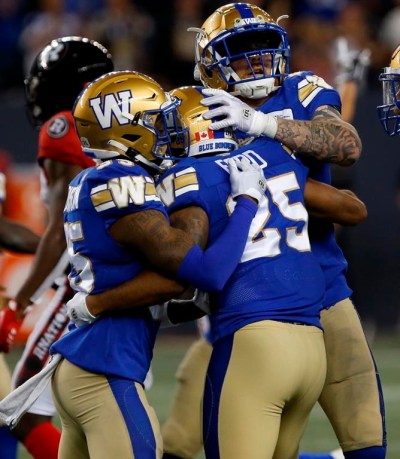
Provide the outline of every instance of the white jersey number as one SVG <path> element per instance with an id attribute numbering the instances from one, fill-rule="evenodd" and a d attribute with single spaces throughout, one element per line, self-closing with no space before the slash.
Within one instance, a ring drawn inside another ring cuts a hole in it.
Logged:
<path id="1" fill-rule="evenodd" d="M 293 172 L 285 174 L 268 179 L 266 183 L 268 189 L 274 202 L 283 216 L 294 222 L 304 222 L 301 230 L 295 225 L 290 228 L 286 228 L 286 234 L 282 234 L 279 228 L 270 227 L 268 223 L 270 219 L 271 215 L 268 196 L 266 196 L 261 203 L 251 225 L 247 243 L 243 254 L 241 260 L 243 262 L 262 257 L 271 257 L 279 255 L 281 251 L 280 245 L 283 237 L 285 242 L 289 247 L 302 252 L 311 250 L 308 234 L 308 214 L 304 206 L 301 202 L 289 203 L 288 192 L 300 189 L 296 176 Z M 228 204 L 231 213 L 234 208 L 234 203 L 231 199 Z"/>
<path id="2" fill-rule="evenodd" d="M 80 221 L 72 223 L 65 223 L 64 228 L 66 237 L 68 254 L 70 262 L 76 274 L 74 278 L 70 273 L 69 277 L 69 281 L 72 288 L 77 291 L 81 291 L 85 293 L 90 293 L 94 286 L 94 276 L 91 260 L 75 251 L 73 242 L 84 238 Z"/>

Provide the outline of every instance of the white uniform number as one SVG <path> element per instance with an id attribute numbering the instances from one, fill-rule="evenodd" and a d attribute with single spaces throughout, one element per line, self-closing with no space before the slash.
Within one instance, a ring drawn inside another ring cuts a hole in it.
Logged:
<path id="1" fill-rule="evenodd" d="M 308 214 L 304 206 L 301 202 L 290 203 L 288 193 L 294 190 L 300 189 L 296 176 L 293 172 L 267 179 L 266 184 L 272 199 L 284 217 L 295 222 L 303 222 L 301 230 L 297 225 L 287 228 L 284 235 L 279 228 L 270 227 L 269 221 L 271 216 L 269 201 L 267 195 L 260 205 L 256 215 L 251 225 L 247 243 L 243 254 L 241 260 L 243 262 L 262 257 L 272 257 L 280 254 L 282 239 L 290 247 L 301 252 L 311 250 L 308 234 Z M 228 204 L 230 212 L 233 212 L 234 203 L 231 199 Z"/>

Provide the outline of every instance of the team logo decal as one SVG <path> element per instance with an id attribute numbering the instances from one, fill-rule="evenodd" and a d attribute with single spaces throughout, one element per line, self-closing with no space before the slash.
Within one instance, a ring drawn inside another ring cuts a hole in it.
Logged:
<path id="1" fill-rule="evenodd" d="M 40 60 L 41 66 L 47 68 L 53 64 L 59 61 L 63 54 L 65 53 L 66 47 L 63 43 L 58 43 L 54 40 L 50 45 L 46 46 L 41 55 Z"/>
<path id="2" fill-rule="evenodd" d="M 130 105 L 132 98 L 132 94 L 130 90 L 124 90 L 117 93 L 118 99 L 114 93 L 106 94 L 104 97 L 98 96 L 89 100 L 89 104 L 102 129 L 109 129 L 112 125 L 113 117 L 117 121 L 119 125 L 129 125 L 134 119 L 130 112 Z"/>
<path id="3" fill-rule="evenodd" d="M 69 123 L 68 119 L 64 116 L 58 116 L 50 121 L 47 130 L 48 135 L 53 138 L 59 138 L 65 136 L 69 130 Z"/>

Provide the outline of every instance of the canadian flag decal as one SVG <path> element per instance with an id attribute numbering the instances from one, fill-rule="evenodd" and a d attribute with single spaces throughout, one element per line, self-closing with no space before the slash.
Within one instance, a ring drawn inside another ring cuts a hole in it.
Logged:
<path id="1" fill-rule="evenodd" d="M 213 131 L 209 129 L 210 130 L 197 132 L 195 134 L 196 141 L 200 141 L 204 140 L 213 139 L 214 137 L 214 133 Z"/>

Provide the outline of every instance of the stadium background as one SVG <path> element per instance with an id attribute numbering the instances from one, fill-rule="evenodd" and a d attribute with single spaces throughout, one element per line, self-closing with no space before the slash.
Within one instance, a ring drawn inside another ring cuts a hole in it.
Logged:
<path id="1" fill-rule="evenodd" d="M 375 109 L 382 99 L 378 77 L 381 69 L 389 63 L 391 51 L 400 43 L 400 0 L 365 0 L 361 1 L 333 0 L 253 1 L 276 17 L 288 13 L 291 18 L 280 23 L 287 29 L 292 48 L 292 70 L 310 69 L 333 84 L 335 75 L 334 58 L 334 41 L 337 36 L 345 36 L 351 45 L 359 49 L 367 47 L 371 50 L 371 64 L 359 97 L 354 121 L 363 142 L 363 154 L 357 165 L 351 168 L 333 168 L 336 185 L 351 188 L 366 202 L 369 213 L 367 221 L 355 228 L 338 228 L 338 237 L 349 262 L 349 281 L 354 290 L 354 297 L 382 373 L 387 407 L 390 449 L 388 459 L 400 458 L 400 432 L 393 427 L 400 425 L 400 236 L 400 166 L 399 139 L 386 137 L 380 125 Z M 0 169 L 6 171 L 8 196 L 4 210 L 7 216 L 23 222 L 38 232 L 43 230 L 46 213 L 39 199 L 38 169 L 35 164 L 37 136 L 25 116 L 23 78 L 33 56 L 49 39 L 68 34 L 84 35 L 97 39 L 111 49 L 119 69 L 133 69 L 149 73 L 168 89 L 185 84 L 196 84 L 192 77 L 194 36 L 185 30 L 190 26 L 199 26 L 216 7 L 227 2 L 207 0 L 169 0 L 161 2 L 147 2 L 143 0 L 0 0 Z M 196 334 L 192 325 L 163 332 L 155 353 L 156 384 L 149 395 L 162 421 L 165 417 L 173 387 L 173 374 L 187 344 Z M 0 259 L 0 285 L 4 285 L 11 296 L 26 276 L 32 257 L 3 253 Z M 332 431 L 318 408 L 314 413 L 303 447 L 320 450 L 336 446 Z M 21 345 L 36 317 L 32 314 L 19 338 Z M 11 366 L 18 354 L 18 349 L 11 357 Z M 60 81 L 60 92 L 64 83 Z"/>

